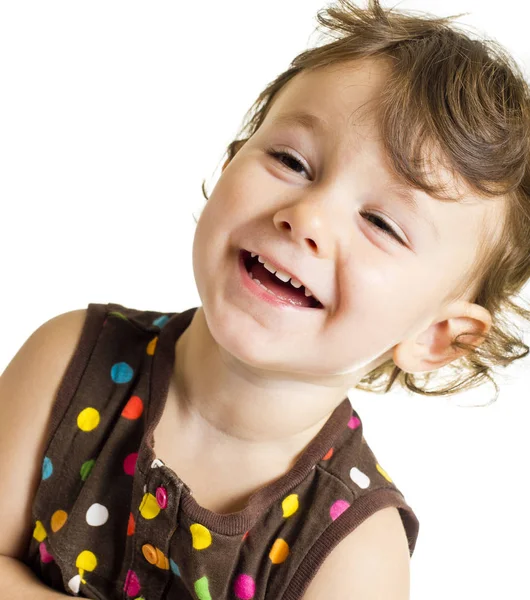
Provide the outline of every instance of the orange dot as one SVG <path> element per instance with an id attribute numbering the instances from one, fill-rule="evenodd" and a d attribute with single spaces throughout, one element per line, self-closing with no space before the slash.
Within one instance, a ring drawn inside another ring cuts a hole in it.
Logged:
<path id="1" fill-rule="evenodd" d="M 122 412 L 121 415 L 126 418 L 132 420 L 138 419 L 141 415 L 143 411 L 143 403 L 140 397 L 136 396 L 132 396 L 127 403 Z"/>
<path id="2" fill-rule="evenodd" d="M 333 448 L 330 448 L 330 449 L 323 458 L 322 460 L 328 460 L 332 457 L 333 453 Z"/>
<path id="3" fill-rule="evenodd" d="M 135 530 L 135 523 L 134 518 L 132 513 L 130 513 L 128 522 L 127 535 L 129 536 L 134 534 Z"/>
<path id="4" fill-rule="evenodd" d="M 154 355 L 158 339 L 158 336 L 157 336 L 151 340 L 148 345 L 146 351 L 148 355 Z"/>
<path id="5" fill-rule="evenodd" d="M 67 519 L 67 513 L 62 510 L 58 510 L 53 513 L 51 520 L 51 528 L 53 532 L 56 532 L 62 528 L 65 523 Z"/>
<path id="6" fill-rule="evenodd" d="M 142 547 L 142 551 L 144 556 L 149 563 L 152 564 L 156 564 L 158 559 L 156 549 L 150 544 L 144 544 Z"/>
<path id="7" fill-rule="evenodd" d="M 274 564 L 278 564 L 284 562 L 289 554 L 289 546 L 286 541 L 278 537 L 275 541 L 269 553 L 269 557 Z"/>

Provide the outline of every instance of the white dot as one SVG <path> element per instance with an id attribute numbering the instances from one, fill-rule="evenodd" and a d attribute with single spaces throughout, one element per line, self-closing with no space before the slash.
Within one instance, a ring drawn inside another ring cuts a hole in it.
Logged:
<path id="1" fill-rule="evenodd" d="M 82 577 L 78 574 L 70 579 L 68 583 L 68 587 L 71 589 L 74 594 L 78 594 L 80 586 L 81 578 Z"/>
<path id="2" fill-rule="evenodd" d="M 108 519 L 109 513 L 106 507 L 100 504 L 94 503 L 88 510 L 86 514 L 86 520 L 89 525 L 94 526 L 100 526 L 104 524 Z"/>
<path id="3" fill-rule="evenodd" d="M 368 476 L 364 473 L 360 471 L 357 467 L 353 467 L 350 471 L 350 477 L 354 483 L 356 483 L 360 488 L 364 489 L 368 488 L 370 484 L 370 480 Z"/>

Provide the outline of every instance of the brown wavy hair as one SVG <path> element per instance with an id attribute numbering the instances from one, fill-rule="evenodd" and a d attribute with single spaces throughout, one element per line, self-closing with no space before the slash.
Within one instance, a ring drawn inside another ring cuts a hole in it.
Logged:
<path id="1" fill-rule="evenodd" d="M 468 353 L 440 369 L 415 374 L 404 372 L 390 359 L 363 377 L 355 388 L 376 393 L 387 393 L 396 381 L 411 392 L 423 395 L 450 395 L 479 386 L 487 379 L 495 386 L 497 399 L 499 389 L 490 373 L 495 366 L 505 367 L 528 354 L 529 348 L 523 341 L 520 328 L 506 318 L 509 311 L 529 323 L 530 311 L 514 301 L 530 277 L 530 89 L 520 69 L 511 56 L 496 41 L 473 39 L 449 22 L 462 14 L 441 18 L 418 12 L 384 10 L 377 0 L 369 0 L 366 10 L 347 0 L 339 1 L 317 12 L 318 25 L 324 30 L 324 42 L 297 55 L 287 69 L 266 86 L 247 112 L 235 140 L 227 146 L 225 166 L 262 124 L 278 92 L 299 72 L 358 59 L 380 57 L 391 63 L 389 84 L 382 93 L 380 123 L 384 148 L 396 173 L 414 188 L 419 189 L 442 201 L 459 201 L 442 195 L 442 188 L 428 181 L 421 158 L 424 148 L 438 148 L 453 175 L 461 178 L 471 192 L 484 199 L 505 199 L 504 218 L 493 235 L 483 239 L 475 262 L 452 295 L 457 298 L 465 292 L 472 292 L 473 302 L 487 309 L 492 317 L 492 326 L 478 346 L 458 340 L 467 333 L 456 336 L 450 345 Z M 425 389 L 434 377 L 435 385 L 429 390 Z M 446 386 L 439 384 L 447 372 Z M 202 193 L 208 201 L 203 180 Z"/>

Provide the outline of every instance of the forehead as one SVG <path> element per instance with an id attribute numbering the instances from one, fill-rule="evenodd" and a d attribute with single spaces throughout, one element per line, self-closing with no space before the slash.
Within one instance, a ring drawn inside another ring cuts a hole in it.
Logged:
<path id="1" fill-rule="evenodd" d="M 389 64 L 381 58 L 346 62 L 299 73 L 281 89 L 269 110 L 268 119 L 272 121 L 286 114 L 305 113 L 316 117 L 300 120 L 301 124 L 312 128 L 314 133 L 320 133 L 324 130 L 346 126 L 350 128 L 362 124 L 369 115 L 372 108 L 388 78 Z"/>

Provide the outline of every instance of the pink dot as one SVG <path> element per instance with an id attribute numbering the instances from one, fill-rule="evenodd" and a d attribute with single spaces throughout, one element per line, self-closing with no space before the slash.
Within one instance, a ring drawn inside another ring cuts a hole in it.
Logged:
<path id="1" fill-rule="evenodd" d="M 137 576 L 135 572 L 131 570 L 128 570 L 125 582 L 124 589 L 128 596 L 135 596 L 139 593 L 141 588 L 140 583 Z"/>
<path id="2" fill-rule="evenodd" d="M 165 509 L 167 506 L 167 494 L 166 490 L 163 486 L 159 486 L 156 491 L 156 495 L 155 496 L 158 504 L 161 509 Z"/>
<path id="3" fill-rule="evenodd" d="M 357 428 L 360 424 L 360 421 L 358 417 L 352 415 L 348 423 L 348 427 L 353 430 Z"/>
<path id="4" fill-rule="evenodd" d="M 123 463 L 123 467 L 126 474 L 130 475 L 134 475 L 136 463 L 138 455 L 138 453 L 130 453 L 125 459 Z"/>
<path id="5" fill-rule="evenodd" d="M 254 597 L 255 591 L 255 583 L 252 577 L 248 575 L 244 574 L 240 574 L 236 579 L 234 586 L 234 591 L 237 598 L 241 600 L 250 600 Z"/>
<path id="6" fill-rule="evenodd" d="M 350 503 L 344 500 L 338 500 L 334 502 L 330 509 L 330 516 L 333 521 L 337 519 L 350 505 Z"/>
<path id="7" fill-rule="evenodd" d="M 52 555 L 48 552 L 46 546 L 44 542 L 41 542 L 39 546 L 40 557 L 42 562 L 45 563 L 49 563 L 53 561 L 54 559 Z"/>

